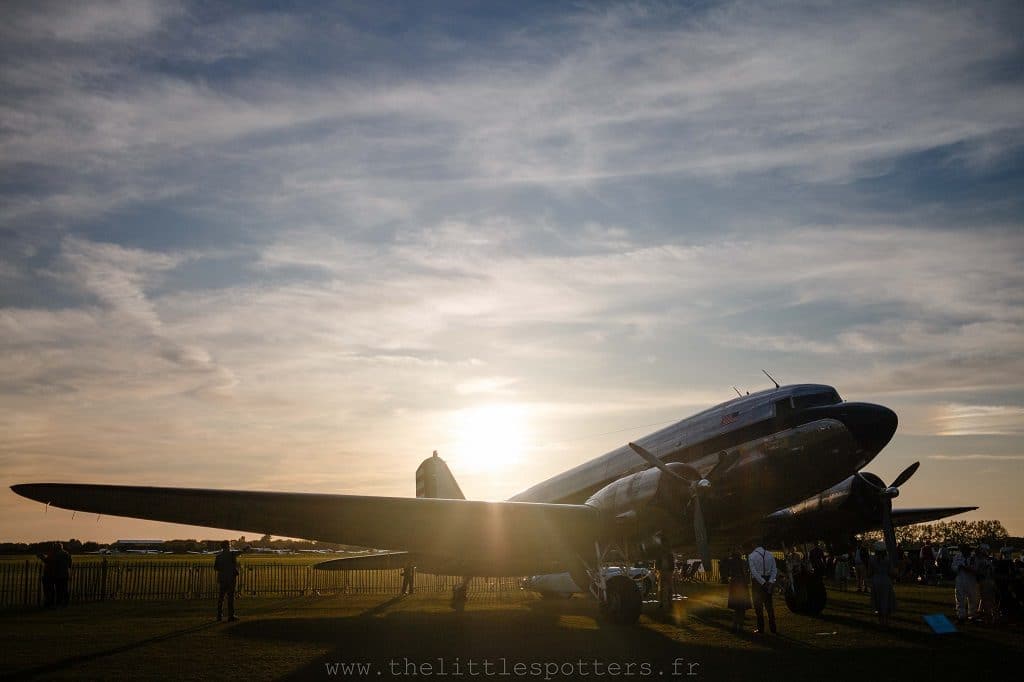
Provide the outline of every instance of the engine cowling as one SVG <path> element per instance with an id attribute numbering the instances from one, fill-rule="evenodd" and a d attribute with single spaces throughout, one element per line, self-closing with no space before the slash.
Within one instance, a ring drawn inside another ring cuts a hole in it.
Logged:
<path id="1" fill-rule="evenodd" d="M 768 541 L 774 544 L 798 542 L 840 536 L 850 529 L 865 527 L 877 522 L 881 514 L 881 502 L 876 489 L 872 488 L 872 483 L 884 488 L 881 478 L 863 471 L 860 475 L 853 475 L 819 494 L 786 508 L 776 511 L 767 517 L 765 531 Z"/>
<path id="2" fill-rule="evenodd" d="M 653 556 L 659 548 L 676 543 L 685 529 L 683 521 L 689 496 L 688 486 L 679 479 L 666 475 L 654 467 L 618 479 L 595 493 L 585 503 L 599 510 L 606 519 L 604 527 L 609 529 L 609 534 L 629 551 L 639 556 Z M 696 472 L 688 464 L 670 463 L 667 468 L 693 476 Z"/>

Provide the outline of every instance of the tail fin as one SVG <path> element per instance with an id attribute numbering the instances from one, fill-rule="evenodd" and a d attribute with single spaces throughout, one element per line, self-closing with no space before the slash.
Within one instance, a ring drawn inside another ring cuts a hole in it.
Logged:
<path id="1" fill-rule="evenodd" d="M 416 470 L 416 498 L 466 499 L 464 495 L 445 462 L 440 458 L 435 450 L 432 456 L 424 460 Z"/>

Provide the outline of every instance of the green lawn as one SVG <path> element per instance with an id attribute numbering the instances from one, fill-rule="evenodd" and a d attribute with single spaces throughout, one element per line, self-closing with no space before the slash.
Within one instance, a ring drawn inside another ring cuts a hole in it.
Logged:
<path id="1" fill-rule="evenodd" d="M 950 610 L 952 588 L 898 587 L 899 611 L 890 630 L 879 629 L 864 595 L 832 592 L 830 605 L 821 619 L 793 615 L 779 605 L 780 636 L 732 635 L 723 587 L 692 585 L 668 618 L 649 604 L 638 628 L 603 625 L 589 599 L 544 602 L 525 593 L 506 600 L 471 601 L 463 613 L 452 612 L 442 595 L 426 594 L 406 598 L 337 596 L 284 599 L 239 599 L 239 623 L 216 623 L 212 601 L 91 603 L 59 611 L 10 612 L 0 616 L 0 676 L 93 679 L 153 678 L 324 679 L 328 663 L 370 663 L 369 679 L 387 679 L 391 666 L 408 678 L 414 665 L 421 680 L 425 663 L 437 677 L 442 661 L 448 674 L 440 679 L 470 679 L 470 661 L 479 674 L 487 661 L 492 672 L 515 672 L 514 664 L 523 664 L 528 679 L 565 679 L 583 661 L 591 673 L 596 659 L 606 674 L 592 679 L 662 679 L 693 670 L 696 679 L 842 679 L 981 679 L 1010 676 L 1024 657 L 1022 629 L 970 627 L 958 635 L 932 636 L 919 616 Z"/>

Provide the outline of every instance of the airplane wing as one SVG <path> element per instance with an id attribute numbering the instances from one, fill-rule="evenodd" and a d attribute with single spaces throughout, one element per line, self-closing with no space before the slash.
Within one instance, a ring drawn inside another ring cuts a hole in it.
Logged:
<path id="1" fill-rule="evenodd" d="M 808 542 L 831 537 L 839 537 L 882 529 L 881 513 L 877 511 L 869 513 L 859 509 L 835 510 L 831 509 L 817 510 L 813 513 L 800 513 L 785 509 L 773 513 L 765 518 L 765 536 L 771 544 Z M 933 521 L 977 509 L 976 505 L 959 507 L 911 508 L 892 510 L 893 527 L 898 527 Z"/>
<path id="2" fill-rule="evenodd" d="M 893 526 L 898 527 L 933 521 L 977 509 L 979 507 L 973 506 L 966 506 L 964 507 L 907 508 L 905 509 L 893 509 L 892 514 Z"/>
<path id="3" fill-rule="evenodd" d="M 564 561 L 589 547 L 599 534 L 598 512 L 587 505 L 471 501 L 452 499 L 413 498 L 81 484 L 38 483 L 11 486 L 15 493 L 53 506 L 87 512 L 379 548 L 407 551 L 442 559 L 457 573 L 469 575 L 521 575 L 563 568 Z"/>

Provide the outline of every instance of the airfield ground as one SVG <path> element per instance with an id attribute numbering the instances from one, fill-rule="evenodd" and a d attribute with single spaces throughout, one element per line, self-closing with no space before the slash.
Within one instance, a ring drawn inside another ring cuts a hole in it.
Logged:
<path id="1" fill-rule="evenodd" d="M 1024 657 L 1022 628 L 971 626 L 954 635 L 933 636 L 920 618 L 924 613 L 949 612 L 952 588 L 898 587 L 899 611 L 890 630 L 879 629 L 864 594 L 831 592 L 829 609 L 819 619 L 794 615 L 779 605 L 779 636 L 756 636 L 748 632 L 737 636 L 730 632 L 723 586 L 692 585 L 684 590 L 686 597 L 667 618 L 649 604 L 638 628 L 603 625 L 590 600 L 543 601 L 526 592 L 507 601 L 470 602 L 463 613 L 455 613 L 437 593 L 401 598 L 357 596 L 302 597 L 287 599 L 238 599 L 239 622 L 216 623 L 211 601 L 109 602 L 78 605 L 65 610 L 0 613 L 0 677 L 13 679 L 62 678 L 89 679 L 327 679 L 334 664 L 370 664 L 363 672 L 337 667 L 337 675 L 358 679 L 437 679 L 449 682 L 473 679 L 669 679 L 720 680 L 936 680 L 1016 677 Z"/>

